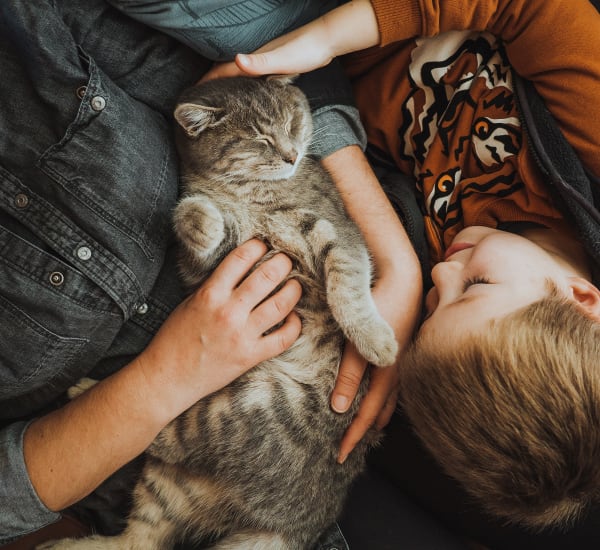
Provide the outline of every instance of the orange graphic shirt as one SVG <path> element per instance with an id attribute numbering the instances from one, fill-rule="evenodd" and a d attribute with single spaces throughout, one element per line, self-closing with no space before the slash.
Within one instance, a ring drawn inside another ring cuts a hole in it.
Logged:
<path id="1" fill-rule="evenodd" d="M 452 14 L 464 18 L 458 25 L 455 20 L 450 31 L 435 25 L 431 37 L 403 39 L 403 33 L 385 31 L 380 18 L 385 17 L 385 25 L 389 26 L 389 17 L 379 9 L 382 42 L 391 42 L 388 46 L 364 51 L 347 59 L 347 69 L 353 81 L 357 103 L 371 144 L 392 160 L 404 173 L 414 174 L 423 212 L 432 261 L 441 261 L 444 251 L 458 231 L 469 225 L 497 226 L 505 222 L 524 221 L 534 222 L 561 231 L 568 231 L 560 208 L 548 189 L 527 146 L 514 93 L 511 48 L 502 41 L 501 34 L 490 18 L 485 26 L 497 32 L 462 30 L 478 19 L 466 10 Z M 448 22 L 452 4 L 439 3 L 439 20 Z M 600 144 L 600 126 L 590 136 L 597 155 Z M 374 6 L 402 4 L 405 8 L 410 2 L 375 2 Z M 584 157 L 590 146 L 585 140 L 579 156 Z M 397 22 L 399 30 L 409 25 L 405 19 Z M 600 102 L 594 100 L 599 109 L 591 114 L 597 118 L 600 113 Z M 581 136 L 579 132 L 573 137 L 576 145 Z M 426 2 L 412 2 L 422 8 Z M 535 55 L 534 49 L 521 54 Z M 569 94 L 559 95 L 566 102 Z M 592 160 L 600 166 L 597 156 Z M 512 7 L 520 3 L 513 0 Z"/>

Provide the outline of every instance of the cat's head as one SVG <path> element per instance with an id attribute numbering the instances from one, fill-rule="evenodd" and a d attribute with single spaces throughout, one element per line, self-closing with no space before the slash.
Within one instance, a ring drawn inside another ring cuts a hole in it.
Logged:
<path id="1" fill-rule="evenodd" d="M 178 145 L 185 168 L 208 177 L 227 180 L 248 179 L 272 181 L 286 179 L 292 176 L 307 150 L 311 138 L 312 124 L 310 110 L 305 96 L 298 88 L 290 84 L 288 79 L 256 79 L 244 77 L 237 77 L 209 81 L 187 90 L 182 96 L 173 114 L 179 126 Z"/>

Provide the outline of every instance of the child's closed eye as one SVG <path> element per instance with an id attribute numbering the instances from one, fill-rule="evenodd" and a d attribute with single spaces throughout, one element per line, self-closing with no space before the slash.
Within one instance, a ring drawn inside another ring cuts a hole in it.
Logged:
<path id="1" fill-rule="evenodd" d="M 471 277 L 464 281 L 463 286 L 463 293 L 467 291 L 469 287 L 479 284 L 491 284 L 491 282 L 488 278 L 484 277 Z"/>

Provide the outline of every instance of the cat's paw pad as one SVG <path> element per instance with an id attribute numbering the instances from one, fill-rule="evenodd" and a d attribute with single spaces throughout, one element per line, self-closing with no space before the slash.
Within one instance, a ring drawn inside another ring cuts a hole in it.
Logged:
<path id="1" fill-rule="evenodd" d="M 355 339 L 354 342 L 360 354 L 370 363 L 376 366 L 383 367 L 389 366 L 395 363 L 399 348 L 393 330 L 385 321 L 381 320 L 381 322 L 370 324 L 361 336 Z"/>
<path id="2" fill-rule="evenodd" d="M 203 254 L 209 253 L 216 249 L 225 237 L 225 226 L 222 214 L 210 201 L 197 197 L 188 197 L 183 199 L 175 209 L 174 222 L 176 232 L 181 241 L 190 249 Z"/>
<path id="3" fill-rule="evenodd" d="M 67 395 L 71 400 L 79 396 L 99 382 L 93 378 L 83 377 L 74 385 L 67 389 Z"/>

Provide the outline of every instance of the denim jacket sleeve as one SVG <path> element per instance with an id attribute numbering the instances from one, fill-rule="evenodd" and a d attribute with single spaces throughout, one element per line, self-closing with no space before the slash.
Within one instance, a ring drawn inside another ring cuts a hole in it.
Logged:
<path id="1" fill-rule="evenodd" d="M 339 2 L 335 0 L 320 1 L 304 0 L 295 2 L 256 0 L 239 1 L 205 0 L 191 0 L 185 3 L 156 0 L 151 1 L 109 0 L 114 6 L 136 19 L 176 38 L 209 59 L 216 61 L 230 61 L 236 53 L 252 51 L 274 38 L 304 24 L 335 7 Z M 334 63 L 327 67 L 301 76 L 296 83 L 307 94 L 313 111 L 314 137 L 311 153 L 318 158 L 322 158 L 348 145 L 358 145 L 364 149 L 366 145 L 366 137 L 358 112 L 353 103 L 350 85 L 338 64 Z"/>
<path id="2" fill-rule="evenodd" d="M 23 435 L 28 424 L 27 422 L 18 422 L 0 430 L 0 471 L 2 471 L 2 483 L 0 483 L 0 509 L 2 513 L 0 517 L 0 544 L 6 543 L 17 537 L 22 536 L 32 531 L 59 519 L 60 514 L 50 511 L 39 499 L 29 479 L 25 465 L 22 451 L 23 441 Z"/>

